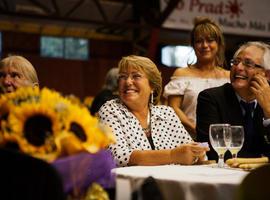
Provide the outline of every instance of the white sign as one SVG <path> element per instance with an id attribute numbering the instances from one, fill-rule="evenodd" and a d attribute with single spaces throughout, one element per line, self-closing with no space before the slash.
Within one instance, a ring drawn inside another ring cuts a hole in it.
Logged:
<path id="1" fill-rule="evenodd" d="M 193 26 L 193 21 L 195 17 L 200 16 L 208 16 L 221 25 L 224 33 L 228 33 L 242 35 L 250 35 L 257 36 L 270 37 L 270 1 L 268 0 L 202 0 L 181 0 L 178 5 L 165 21 L 163 27 L 176 29 L 180 29 L 191 30 Z M 169 0 L 160 0 L 161 9 L 164 10 Z"/>

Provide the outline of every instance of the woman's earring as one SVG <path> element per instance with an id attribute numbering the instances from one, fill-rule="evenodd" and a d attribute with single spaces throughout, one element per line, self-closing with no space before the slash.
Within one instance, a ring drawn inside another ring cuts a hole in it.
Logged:
<path id="1" fill-rule="evenodd" d="M 151 101 L 150 101 L 152 105 L 154 103 L 154 99 L 153 94 L 155 92 L 151 91 Z"/>

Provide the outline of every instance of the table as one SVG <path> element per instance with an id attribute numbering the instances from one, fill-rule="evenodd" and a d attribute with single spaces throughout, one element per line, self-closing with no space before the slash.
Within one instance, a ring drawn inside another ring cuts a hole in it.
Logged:
<path id="1" fill-rule="evenodd" d="M 141 166 L 117 168 L 112 171 L 116 174 L 116 200 L 126 200 L 131 199 L 131 193 L 140 186 L 144 179 L 150 176 L 154 177 L 157 181 L 159 187 L 164 196 L 165 199 L 171 200 L 175 199 L 186 200 L 232 200 L 238 185 L 239 185 L 248 172 L 236 169 L 222 168 L 217 168 L 216 165 L 197 165 L 191 166 L 169 165 L 162 166 Z"/>

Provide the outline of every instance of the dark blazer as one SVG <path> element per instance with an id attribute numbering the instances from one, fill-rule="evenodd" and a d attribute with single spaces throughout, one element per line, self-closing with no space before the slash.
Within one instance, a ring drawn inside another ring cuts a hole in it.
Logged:
<path id="1" fill-rule="evenodd" d="M 100 108 L 105 102 L 118 97 L 116 96 L 118 95 L 113 94 L 113 91 L 106 89 L 104 89 L 100 91 L 101 92 L 97 94 L 94 99 L 91 105 L 90 110 L 91 115 L 93 115 L 93 116 L 98 112 Z"/>
<path id="2" fill-rule="evenodd" d="M 244 125 L 244 117 L 239 102 L 232 86 L 230 83 L 227 83 L 222 86 L 214 88 L 207 89 L 201 92 L 198 97 L 197 110 L 197 140 L 200 142 L 209 142 L 209 128 L 210 124 L 217 123 L 228 123 L 232 125 Z M 261 155 L 270 156 L 270 126 L 266 127 L 263 126 L 263 112 L 258 103 L 257 105 L 254 114 L 253 118 L 255 126 L 256 134 L 256 138 L 253 139 L 253 141 L 249 141 L 245 140 L 242 148 L 239 153 L 238 152 L 239 157 L 260 157 Z M 209 159 L 213 159 L 217 160 L 219 158 L 211 146 L 211 151 L 207 153 Z M 225 159 L 229 158 L 229 154 L 228 151 L 225 155 Z"/>

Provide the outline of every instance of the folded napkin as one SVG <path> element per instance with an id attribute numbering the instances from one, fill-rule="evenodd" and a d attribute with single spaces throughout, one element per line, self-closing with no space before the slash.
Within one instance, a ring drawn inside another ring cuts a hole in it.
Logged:
<path id="1" fill-rule="evenodd" d="M 236 158 L 228 159 L 226 162 L 227 165 L 231 167 L 239 168 L 247 170 L 253 169 L 266 164 L 270 162 L 269 161 L 268 157 L 262 157 L 260 158 Z"/>

